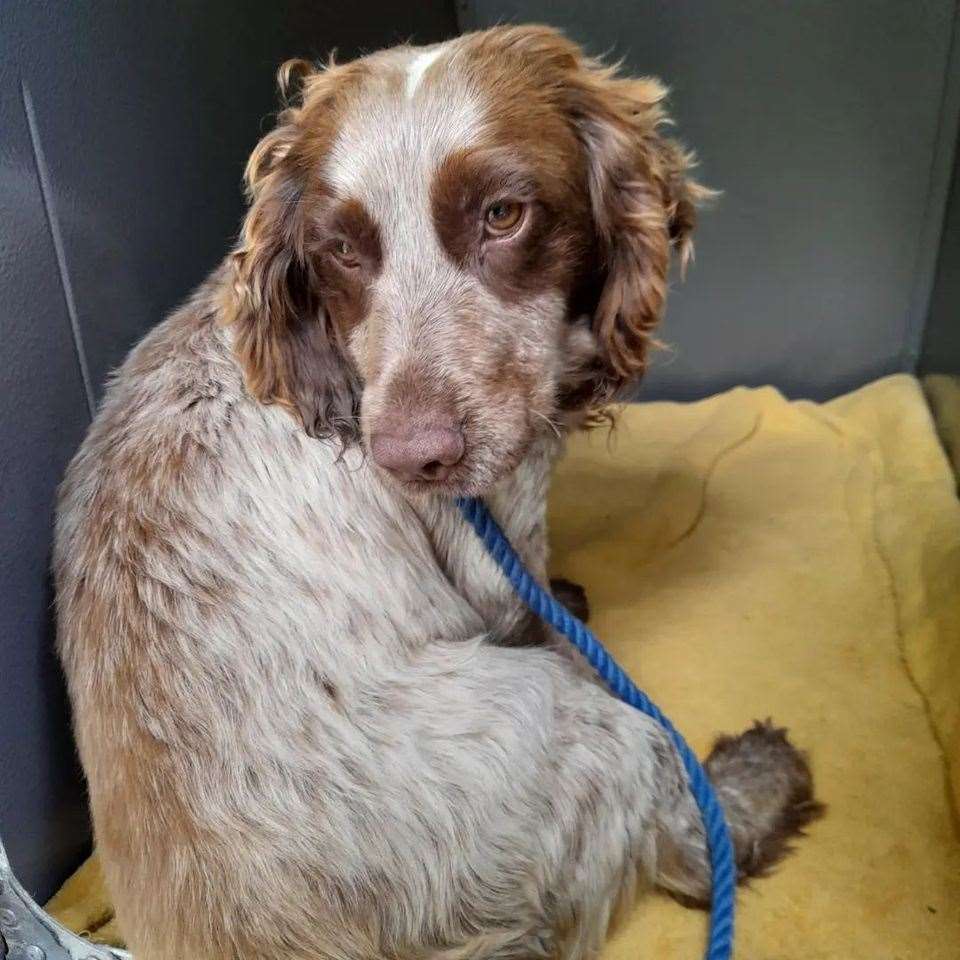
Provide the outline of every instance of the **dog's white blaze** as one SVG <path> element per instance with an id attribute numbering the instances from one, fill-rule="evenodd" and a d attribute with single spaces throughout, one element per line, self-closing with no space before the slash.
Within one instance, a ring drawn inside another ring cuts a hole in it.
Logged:
<path id="1" fill-rule="evenodd" d="M 365 202 L 374 217 L 395 218 L 405 197 L 426 197 L 434 170 L 447 155 L 476 141 L 483 124 L 483 111 L 473 91 L 455 74 L 444 78 L 443 88 L 424 88 L 413 98 L 409 97 L 410 84 L 395 99 L 372 94 L 364 95 L 344 119 L 324 162 L 323 174 L 342 196 L 353 196 Z M 408 69 L 413 70 L 416 61 L 423 61 L 417 71 L 420 78 L 443 50 L 439 47 L 416 56 Z"/>
<path id="2" fill-rule="evenodd" d="M 418 54 L 411 60 L 408 66 L 405 86 L 407 99 L 412 99 L 426 71 L 444 51 L 445 45 L 440 45 Z"/>

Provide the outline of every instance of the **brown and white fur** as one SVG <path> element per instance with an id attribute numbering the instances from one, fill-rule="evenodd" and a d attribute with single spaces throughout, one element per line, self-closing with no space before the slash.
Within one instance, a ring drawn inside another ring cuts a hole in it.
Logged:
<path id="1" fill-rule="evenodd" d="M 701 903 L 710 885 L 703 834 L 674 749 L 656 724 L 611 697 L 519 604 L 456 511 L 452 494 L 483 495 L 534 572 L 546 573 L 545 490 L 561 436 L 642 371 L 650 332 L 662 312 L 671 245 L 686 257 L 700 188 L 688 178 L 689 156 L 661 134 L 663 89 L 656 81 L 621 78 L 550 29 L 518 26 L 469 35 L 430 48 L 401 47 L 322 70 L 299 62 L 284 68 L 282 81 L 301 86 L 249 160 L 250 206 L 238 246 L 185 306 L 145 337 L 118 372 L 62 487 L 56 538 L 59 638 L 102 861 L 125 935 L 139 960 L 594 957 L 616 908 L 648 883 Z M 709 764 L 730 815 L 743 876 L 759 874 L 784 854 L 787 837 L 817 813 L 808 767 L 779 731 L 760 724 L 740 738 L 723 741 Z"/>

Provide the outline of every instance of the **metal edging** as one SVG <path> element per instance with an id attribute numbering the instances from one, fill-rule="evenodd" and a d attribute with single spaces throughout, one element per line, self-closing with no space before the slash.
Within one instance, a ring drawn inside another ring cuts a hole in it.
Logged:
<path id="1" fill-rule="evenodd" d="M 26 892 L 14 874 L 0 838 L 0 960 L 132 960 L 132 955 L 126 951 L 92 943 L 72 933 L 47 914 Z"/>

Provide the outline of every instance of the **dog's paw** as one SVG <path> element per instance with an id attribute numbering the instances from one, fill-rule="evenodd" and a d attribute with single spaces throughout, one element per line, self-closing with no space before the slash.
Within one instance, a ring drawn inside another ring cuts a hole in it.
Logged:
<path id="1" fill-rule="evenodd" d="M 566 607 L 575 617 L 584 622 L 588 620 L 590 613 L 589 603 L 584 588 L 580 585 L 562 578 L 555 578 L 550 580 L 550 586 L 553 597 Z"/>

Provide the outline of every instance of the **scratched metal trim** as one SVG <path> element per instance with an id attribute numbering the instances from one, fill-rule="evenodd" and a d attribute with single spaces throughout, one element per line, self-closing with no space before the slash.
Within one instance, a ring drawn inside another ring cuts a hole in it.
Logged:
<path id="1" fill-rule="evenodd" d="M 132 960 L 131 954 L 126 951 L 95 944 L 72 933 L 62 926 L 33 901 L 15 877 L 0 839 L 0 960 Z"/>

